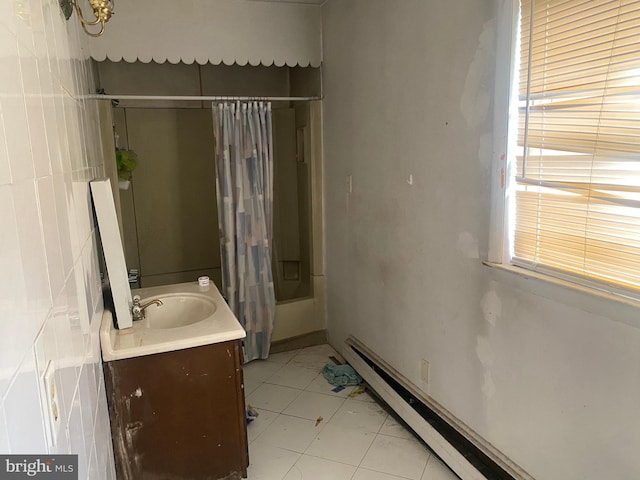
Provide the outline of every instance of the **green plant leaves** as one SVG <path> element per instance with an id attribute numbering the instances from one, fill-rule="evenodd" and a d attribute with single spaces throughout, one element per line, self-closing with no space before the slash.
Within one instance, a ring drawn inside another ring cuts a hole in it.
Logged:
<path id="1" fill-rule="evenodd" d="M 130 150 L 116 150 L 116 161 L 117 165 L 118 177 L 121 180 L 129 180 L 132 172 L 137 166 L 137 154 Z"/>

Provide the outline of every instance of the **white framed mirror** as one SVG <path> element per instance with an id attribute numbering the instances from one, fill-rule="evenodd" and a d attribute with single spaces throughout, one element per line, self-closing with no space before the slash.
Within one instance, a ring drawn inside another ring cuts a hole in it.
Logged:
<path id="1" fill-rule="evenodd" d="M 131 312 L 132 302 L 131 290 L 129 284 L 125 259 L 115 207 L 111 184 L 109 179 L 98 179 L 90 182 L 92 195 L 96 213 L 100 235 L 104 253 L 107 270 L 115 312 L 117 328 L 122 329 L 132 327 L 132 316 Z"/>

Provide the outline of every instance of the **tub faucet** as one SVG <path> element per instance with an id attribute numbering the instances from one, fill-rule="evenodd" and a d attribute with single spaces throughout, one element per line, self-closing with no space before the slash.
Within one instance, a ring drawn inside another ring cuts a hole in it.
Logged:
<path id="1" fill-rule="evenodd" d="M 145 318 L 145 309 L 154 304 L 158 306 L 164 305 L 161 300 L 157 299 L 152 300 L 144 304 L 140 304 L 141 297 L 138 295 L 133 296 L 133 302 L 132 311 L 133 321 L 141 320 Z"/>

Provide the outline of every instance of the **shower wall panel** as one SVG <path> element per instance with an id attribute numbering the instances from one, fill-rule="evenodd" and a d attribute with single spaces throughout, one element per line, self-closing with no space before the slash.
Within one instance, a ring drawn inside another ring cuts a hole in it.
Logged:
<path id="1" fill-rule="evenodd" d="M 126 109 L 126 119 L 129 147 L 139 154 L 139 165 L 133 175 L 132 202 L 122 202 L 134 210 L 139 262 L 142 287 L 195 280 L 199 275 L 208 274 L 220 286 L 220 262 L 213 154 L 212 120 L 210 110 L 182 109 L 135 109 Z M 131 248 L 136 242 L 130 240 L 125 243 Z"/>

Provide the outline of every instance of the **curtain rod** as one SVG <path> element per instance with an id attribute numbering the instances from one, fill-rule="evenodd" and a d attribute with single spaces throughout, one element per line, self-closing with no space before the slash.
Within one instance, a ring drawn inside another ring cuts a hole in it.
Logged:
<path id="1" fill-rule="evenodd" d="M 255 96 L 168 96 L 131 95 L 117 95 L 95 94 L 86 97 L 93 99 L 118 100 L 122 101 L 129 100 L 145 100 L 150 101 L 154 100 L 171 101 L 307 101 L 322 100 L 322 97 L 312 96 L 303 97 Z"/>

